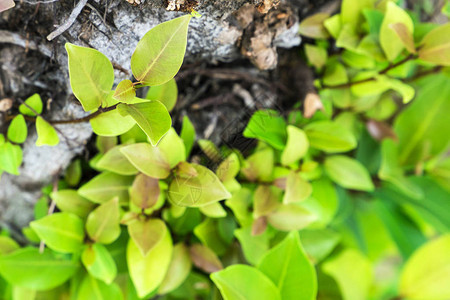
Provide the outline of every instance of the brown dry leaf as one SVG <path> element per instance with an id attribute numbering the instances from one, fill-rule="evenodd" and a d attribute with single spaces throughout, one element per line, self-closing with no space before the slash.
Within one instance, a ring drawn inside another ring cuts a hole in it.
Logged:
<path id="1" fill-rule="evenodd" d="M 253 221 L 252 228 L 252 233 L 251 231 L 252 236 L 256 236 L 264 233 L 267 227 L 268 222 L 267 221 L 267 217 L 263 216 L 264 217 L 259 217 L 259 218 Z"/>
<path id="2" fill-rule="evenodd" d="M 0 0 L 0 12 L 2 12 L 11 8 L 15 6 L 15 2 L 12 0 Z"/>
<path id="3" fill-rule="evenodd" d="M 0 112 L 5 112 L 12 108 L 13 102 L 13 100 L 9 98 L 5 98 L 0 100 Z"/>
<path id="4" fill-rule="evenodd" d="M 369 120 L 366 124 L 366 127 L 371 136 L 376 140 L 380 141 L 386 138 L 390 138 L 395 141 L 399 140 L 398 139 L 397 136 L 391 127 L 387 124 L 386 123 L 373 120 Z"/>
<path id="5" fill-rule="evenodd" d="M 320 99 L 319 95 L 315 93 L 308 93 L 305 98 L 304 103 L 304 117 L 306 118 L 310 118 L 314 115 L 317 110 L 324 110 L 324 108 L 323 104 Z"/>
<path id="6" fill-rule="evenodd" d="M 280 1 L 278 0 L 263 0 L 257 4 L 256 7 L 258 11 L 262 14 L 265 14 L 269 12 L 272 8 L 276 8 L 279 5 Z"/>

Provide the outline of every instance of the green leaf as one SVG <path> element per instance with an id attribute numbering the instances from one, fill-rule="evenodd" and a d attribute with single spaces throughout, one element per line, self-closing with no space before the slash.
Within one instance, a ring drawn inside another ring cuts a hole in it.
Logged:
<path id="1" fill-rule="evenodd" d="M 152 86 L 149 90 L 146 96 L 146 99 L 153 100 L 157 100 L 161 102 L 166 108 L 170 112 L 174 107 L 176 103 L 178 95 L 178 89 L 176 81 L 172 77 L 172 79 L 165 83 L 161 85 L 156 86 Z"/>
<path id="2" fill-rule="evenodd" d="M 43 241 L 53 250 L 64 253 L 73 253 L 78 252 L 83 244 L 85 235 L 84 232 L 84 225 L 82 220 L 77 216 L 70 213 L 62 212 L 52 214 L 30 223 L 30 227 L 34 230 L 41 240 Z"/>
<path id="3" fill-rule="evenodd" d="M 126 104 L 122 103 L 118 105 L 117 109 L 122 116 L 129 114 L 136 122 L 141 129 L 146 133 L 149 138 L 152 145 L 156 145 L 160 140 L 167 132 L 171 126 L 171 119 L 169 114 L 166 108 L 161 102 L 157 101 L 152 101 L 148 102 L 135 104 Z"/>
<path id="4" fill-rule="evenodd" d="M 395 24 L 390 24 L 389 26 L 397 35 L 400 39 L 407 51 L 414 54 L 416 53 L 413 36 L 412 32 L 408 30 L 408 27 L 403 23 L 393 23 Z"/>
<path id="5" fill-rule="evenodd" d="M 364 54 L 360 54 L 353 51 L 347 50 L 345 50 L 342 54 L 342 59 L 345 64 L 356 69 L 372 69 L 375 67 L 375 63 L 374 59 Z M 355 81 L 355 78 L 352 79 Z"/>
<path id="6" fill-rule="evenodd" d="M 95 203 L 104 203 L 108 201 L 112 198 L 116 196 L 119 198 L 119 203 L 126 203 L 129 197 L 128 193 L 128 189 L 132 184 L 134 177 L 130 176 L 123 176 L 108 172 L 105 172 L 98 175 L 82 186 L 78 189 L 78 193 L 82 196 Z"/>
<path id="7" fill-rule="evenodd" d="M 282 150 L 286 142 L 286 123 L 283 117 L 281 117 L 277 111 L 271 110 L 261 110 L 254 113 L 251 118 L 248 124 L 243 133 L 243 136 L 249 138 L 255 138 L 263 141 L 274 147 L 275 149 Z"/>
<path id="8" fill-rule="evenodd" d="M 302 178 L 300 174 L 295 172 L 296 171 L 291 171 L 287 177 L 286 184 L 286 191 L 283 198 L 283 203 L 286 204 L 303 201 L 307 199 L 311 195 L 312 191 L 312 187 L 310 183 Z"/>
<path id="9" fill-rule="evenodd" d="M 305 156 L 309 148 L 309 141 L 304 131 L 292 125 L 287 125 L 287 142 L 281 156 L 281 163 L 286 166 L 296 162 L 300 159 Z"/>
<path id="10" fill-rule="evenodd" d="M 323 83 L 328 86 L 333 86 L 347 83 L 348 81 L 348 75 L 347 75 L 345 67 L 340 63 L 335 60 L 332 60 L 327 63 L 323 77 Z"/>
<path id="11" fill-rule="evenodd" d="M 33 94 L 33 95 L 26 99 L 24 103 L 26 104 L 22 103 L 19 107 L 19 111 L 21 114 L 34 117 L 36 114 L 41 114 L 43 109 L 43 104 L 41 98 L 39 94 Z"/>
<path id="12" fill-rule="evenodd" d="M 107 151 L 100 159 L 95 166 L 100 169 L 110 171 L 122 175 L 134 175 L 139 172 L 127 158 L 120 149 L 127 146 L 125 145 L 120 145 L 112 148 Z"/>
<path id="13" fill-rule="evenodd" d="M 298 230 L 305 228 L 313 222 L 317 220 L 317 216 L 311 213 L 310 211 L 295 203 L 280 205 L 277 210 L 272 213 L 268 216 L 268 221 L 270 225 L 281 231 L 285 231 Z"/>
<path id="14" fill-rule="evenodd" d="M 44 146 L 42 145 L 54 146 L 58 144 L 59 142 L 59 138 L 57 133 L 55 129 L 46 121 L 41 117 L 37 115 L 36 122 L 36 127 L 38 138 L 36 142 L 37 147 L 38 146 Z"/>
<path id="15" fill-rule="evenodd" d="M 303 230 L 299 232 L 301 241 L 305 251 L 310 259 L 316 264 L 318 263 L 328 256 L 338 244 L 340 238 L 339 234 L 329 229 L 319 229 L 317 230 Z"/>
<path id="16" fill-rule="evenodd" d="M 421 46 L 418 52 L 419 58 L 425 61 L 440 65 L 450 66 L 450 23 L 446 23 L 436 28 L 431 31 L 425 36 L 421 42 Z"/>
<path id="17" fill-rule="evenodd" d="M 129 239 L 127 250 L 127 264 L 132 281 L 139 297 L 143 297 L 156 289 L 162 282 L 169 267 L 172 255 L 173 246 L 170 234 L 171 233 L 167 230 L 163 238 L 146 256 L 142 256 L 142 254 L 138 247 L 132 239 Z"/>
<path id="18" fill-rule="evenodd" d="M 3 255 L 11 253 L 20 248 L 20 247 L 12 238 L 5 236 L 0 236 L 0 256 Z"/>
<path id="19" fill-rule="evenodd" d="M 329 14 L 325 13 L 317 13 L 312 16 L 308 17 L 303 20 L 302 21 L 299 26 L 299 33 L 304 36 L 312 38 L 325 38 L 325 39 L 329 37 L 329 35 L 323 24 L 324 21 L 329 18 Z"/>
<path id="20" fill-rule="evenodd" d="M 183 119 L 182 127 L 180 135 L 185 145 L 186 153 L 188 157 L 190 153 L 196 137 L 195 129 L 192 123 L 188 117 L 189 116 L 184 116 Z"/>
<path id="21" fill-rule="evenodd" d="M 25 142 L 28 133 L 26 124 L 25 119 L 23 115 L 17 115 L 11 122 L 8 127 L 7 136 L 9 140 L 15 143 L 20 143 L 18 144 Z"/>
<path id="22" fill-rule="evenodd" d="M 91 276 L 86 275 L 80 285 L 78 291 L 76 300 L 123 300 L 122 293 L 119 287 L 116 283 L 107 284 L 102 281 L 100 281 Z"/>
<path id="23" fill-rule="evenodd" d="M 129 115 L 123 116 L 119 113 L 117 109 L 106 112 L 101 113 L 89 121 L 93 130 L 97 135 L 106 137 L 117 136 L 125 133 L 131 129 L 137 122 Z"/>
<path id="24" fill-rule="evenodd" d="M 126 79 L 127 80 L 123 80 L 118 84 L 114 93 L 112 96 L 112 98 L 120 102 L 128 102 L 133 100 L 136 96 L 136 92 L 133 84 L 130 80 Z"/>
<path id="25" fill-rule="evenodd" d="M 369 289 L 372 284 L 373 279 L 372 268 L 370 261 L 355 249 L 346 249 L 337 256 L 323 263 L 322 268 L 323 271 L 334 278 L 338 284 L 344 300 L 363 300 L 369 298 Z"/>
<path id="26" fill-rule="evenodd" d="M 281 190 L 273 186 L 263 185 L 259 185 L 256 189 L 254 193 L 253 200 L 253 214 L 255 219 L 256 219 L 262 216 L 266 216 L 276 210 L 281 204 L 280 202 Z"/>
<path id="27" fill-rule="evenodd" d="M 311 147 L 324 151 L 328 153 L 332 153 L 345 152 L 353 149 L 357 146 L 357 142 L 352 132 L 341 125 L 330 121 L 319 121 L 308 124 L 305 128 L 305 132 L 307 136 L 310 143 Z"/>
<path id="28" fill-rule="evenodd" d="M 114 72 L 113 67 L 109 59 L 100 52 L 94 49 L 77 46 L 69 43 L 66 43 L 65 47 L 68 54 L 68 58 L 70 82 L 74 95 L 81 103 L 85 111 L 90 111 L 96 109 L 101 106 L 108 96 L 109 93 L 112 88 L 114 80 Z"/>
<path id="29" fill-rule="evenodd" d="M 374 187 L 373 183 L 367 170 L 360 162 L 347 156 L 339 155 L 335 155 L 326 158 L 324 165 L 327 173 L 332 180 L 343 187 L 350 189 L 365 191 L 373 191 Z"/>
<path id="30" fill-rule="evenodd" d="M 199 207 L 200 211 L 206 216 L 213 218 L 221 218 L 226 217 L 227 213 L 220 203 L 216 202 L 203 206 Z"/>
<path id="31" fill-rule="evenodd" d="M 358 29 L 358 25 L 362 22 L 363 17 L 362 13 L 364 8 L 372 8 L 374 1 L 372 0 L 343 0 L 341 6 L 341 18 L 343 24 L 350 24 L 353 29 Z"/>
<path id="32" fill-rule="evenodd" d="M 136 49 L 133 54 L 131 60 L 131 67 L 133 74 L 138 81 L 145 85 L 157 86 L 165 83 L 174 77 L 180 68 L 184 58 L 187 42 L 187 37 L 188 27 L 191 17 L 190 15 L 186 15 L 163 23 L 156 26 L 146 33 L 138 43 Z"/>
<path id="33" fill-rule="evenodd" d="M 141 220 L 135 220 L 131 221 L 128 225 L 128 231 L 130 236 L 134 242 L 141 252 L 142 256 L 146 256 L 155 246 L 159 244 L 166 234 L 167 228 L 165 224 L 162 220 L 155 218 L 151 219 Z"/>
<path id="34" fill-rule="evenodd" d="M 334 39 L 337 39 L 340 33 L 342 27 L 341 16 L 340 14 L 336 14 L 332 16 L 324 21 L 323 24 L 324 26 Z"/>
<path id="35" fill-rule="evenodd" d="M 265 254 L 258 266 L 258 269 L 274 282 L 280 292 L 282 299 L 293 299 L 303 300 L 316 299 L 317 291 L 317 284 L 316 273 L 314 267 L 308 259 L 301 245 L 298 232 L 291 232 L 284 240 Z"/>
<path id="36" fill-rule="evenodd" d="M 256 235 L 252 235 L 252 230 L 251 226 L 248 226 L 234 230 L 234 234 L 239 241 L 242 248 L 245 259 L 251 264 L 255 266 L 258 265 L 262 258 L 269 248 L 269 243 L 272 236 L 267 229 L 263 234 Z"/>
<path id="37" fill-rule="evenodd" d="M 120 221 L 119 202 L 118 197 L 116 197 L 107 202 L 103 203 L 89 214 L 86 223 L 86 230 L 90 238 L 95 241 L 101 243 L 106 244 L 110 244 L 118 238 L 120 234 Z"/>
<path id="38" fill-rule="evenodd" d="M 144 210 L 153 206 L 157 203 L 160 193 L 159 180 L 145 175 L 146 174 L 138 174 L 133 182 L 133 184 L 129 191 L 130 197 L 131 202 L 139 208 Z"/>
<path id="39" fill-rule="evenodd" d="M 189 250 L 190 257 L 194 265 L 198 268 L 207 273 L 212 273 L 223 269 L 222 263 L 213 250 L 206 246 L 197 243 L 192 245 Z"/>
<path id="40" fill-rule="evenodd" d="M 431 157 L 445 150 L 448 145 L 448 140 L 442 137 L 442 132 L 450 132 L 450 122 L 446 122 L 446 112 L 450 111 L 450 103 L 448 99 L 450 96 L 450 86 L 448 83 L 448 77 L 442 74 L 439 74 L 434 76 L 430 76 L 423 81 L 423 86 L 412 104 L 402 111 L 400 115 L 396 118 L 394 125 L 394 130 L 398 137 L 399 162 L 401 166 L 412 166 L 423 159 L 423 155 Z"/>
<path id="41" fill-rule="evenodd" d="M 73 187 L 77 186 L 80 182 L 82 175 L 81 160 L 79 159 L 75 159 L 70 163 L 65 172 L 64 177 L 65 180 L 69 186 Z"/>
<path id="42" fill-rule="evenodd" d="M 200 165 L 195 164 L 191 164 L 193 168 L 197 171 L 197 175 L 188 177 L 176 176 L 172 181 L 169 187 L 168 194 L 169 200 L 173 203 L 179 206 L 199 207 L 225 199 L 231 198 L 231 194 L 226 189 L 215 174 L 210 170 Z"/>
<path id="43" fill-rule="evenodd" d="M 218 229 L 218 221 L 214 219 L 210 218 L 206 218 L 203 222 L 196 226 L 193 231 L 195 235 L 202 243 L 213 251 L 218 255 L 223 255 L 226 251 L 228 246 L 225 242 L 220 236 Z M 209 271 L 212 272 L 214 271 Z"/>
<path id="44" fill-rule="evenodd" d="M 357 52 L 360 41 L 359 37 L 354 28 L 349 24 L 343 24 L 342 28 L 336 41 L 336 46 L 338 47 Z M 331 73 L 333 76 L 333 80 L 340 80 L 343 84 L 346 77 L 343 72 L 344 70 L 339 65 L 338 69 L 332 69 Z"/>
<path id="45" fill-rule="evenodd" d="M 211 274 L 211 279 L 219 289 L 224 300 L 244 299 L 249 300 L 274 300 L 281 299 L 280 293 L 272 281 L 256 268 L 245 265 L 233 265 L 221 271 Z"/>
<path id="46" fill-rule="evenodd" d="M 75 260 L 68 260 L 61 257 L 55 257 L 50 251 L 46 250 L 41 254 L 37 248 L 28 247 L 16 251 L 8 255 L 0 256 L 0 275 L 11 284 L 25 288 L 36 290 L 46 290 L 54 288 L 60 285 L 72 277 L 80 265 Z"/>
<path id="47" fill-rule="evenodd" d="M 138 143 L 122 147 L 120 150 L 135 167 L 141 172 L 148 176 L 155 178 L 159 178 L 164 179 L 169 175 L 170 171 L 170 167 L 169 160 L 159 147 L 154 147 L 147 143 Z"/>
<path id="48" fill-rule="evenodd" d="M 233 214 L 241 225 L 242 226 L 246 225 L 251 224 L 252 217 L 250 215 L 248 207 L 249 207 L 252 201 L 253 194 L 249 189 L 245 188 L 240 188 L 237 192 L 233 193 L 232 197 L 225 201 L 225 205 L 230 208 L 233 212 Z"/>
<path id="49" fill-rule="evenodd" d="M 168 160 L 171 169 L 175 167 L 179 163 L 186 160 L 186 153 L 185 146 L 182 139 L 178 135 L 173 127 L 171 127 L 158 144 L 158 148 L 164 153 Z"/>
<path id="50" fill-rule="evenodd" d="M 303 202 L 302 203 L 302 208 L 303 206 L 319 218 L 316 221 L 312 223 L 310 227 L 314 226 L 320 228 L 324 227 L 332 221 L 335 214 L 338 208 L 339 204 L 338 198 L 336 193 L 336 189 L 330 180 L 325 177 L 323 177 L 318 180 L 312 182 L 312 196 Z"/>
<path id="51" fill-rule="evenodd" d="M 450 296 L 450 286 L 447 284 L 450 279 L 450 249 L 450 235 L 446 234 L 436 239 L 430 241 L 418 249 L 414 253 L 406 263 L 401 273 L 400 278 L 399 290 L 402 297 L 413 300 L 426 299 L 448 299 Z"/>
<path id="52" fill-rule="evenodd" d="M 101 244 L 95 243 L 87 247 L 86 247 L 81 256 L 81 259 L 83 263 L 90 275 L 105 282 L 108 285 L 112 283 L 115 278 L 117 274 L 117 268 L 113 258 L 106 248 Z"/>
<path id="53" fill-rule="evenodd" d="M 405 47 L 401 39 L 391 25 L 399 23 L 404 25 L 408 35 L 412 35 L 414 28 L 413 22 L 411 18 L 403 9 L 398 6 L 393 2 L 389 1 L 387 4 L 386 13 L 381 26 L 380 33 L 380 44 L 385 54 L 389 61 L 392 61 L 399 56 L 399 55 Z"/>
<path id="54" fill-rule="evenodd" d="M 226 182 L 232 180 L 239 174 L 240 168 L 240 163 L 239 158 L 236 152 L 232 152 L 228 157 L 221 162 L 219 166 L 216 170 L 216 173 L 219 178 L 222 182 Z"/>
<path id="55" fill-rule="evenodd" d="M 241 170 L 242 172 L 250 181 L 254 181 L 258 180 L 263 181 L 270 181 L 272 177 L 273 168 L 274 162 L 274 153 L 273 149 L 269 148 L 265 148 L 264 150 L 258 151 L 247 158 L 247 160 L 245 161 Z"/>
<path id="56" fill-rule="evenodd" d="M 165 294 L 170 292 L 174 290 L 180 286 L 184 282 L 188 276 L 190 272 L 192 267 L 192 263 L 190 257 L 188 248 L 182 243 L 179 243 L 174 246 L 171 261 L 164 279 L 159 287 L 158 294 Z"/>
<path id="57" fill-rule="evenodd" d="M 9 142 L 5 142 L 0 145 L 0 175 L 2 170 L 3 170 L 14 175 L 19 175 L 18 169 L 22 162 L 23 157 L 22 150 L 19 145 L 14 145 Z"/>

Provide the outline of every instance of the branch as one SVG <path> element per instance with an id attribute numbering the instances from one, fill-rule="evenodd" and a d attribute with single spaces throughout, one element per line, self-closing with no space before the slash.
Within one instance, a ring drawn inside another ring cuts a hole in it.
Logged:
<path id="1" fill-rule="evenodd" d="M 54 31 L 50 33 L 47 37 L 47 40 L 51 41 L 52 40 L 66 31 L 73 24 L 80 13 L 85 6 L 87 4 L 88 0 L 80 0 L 73 10 L 68 19 L 62 24 Z"/>
<path id="2" fill-rule="evenodd" d="M 369 78 L 357 81 L 345 83 L 344 84 L 334 85 L 328 86 L 330 85 L 323 85 L 322 88 L 329 89 L 338 89 L 347 88 L 351 87 L 351 86 L 376 80 L 376 77 L 371 77 Z M 410 54 L 410 55 L 406 57 L 398 62 L 390 65 L 384 69 L 379 72 L 378 75 L 383 75 L 390 71 L 391 70 L 417 57 L 413 54 Z"/>

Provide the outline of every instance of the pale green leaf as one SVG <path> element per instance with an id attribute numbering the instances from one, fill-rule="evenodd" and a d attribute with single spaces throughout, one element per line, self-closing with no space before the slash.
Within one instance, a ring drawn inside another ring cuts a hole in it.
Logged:
<path id="1" fill-rule="evenodd" d="M 139 172 L 123 153 L 120 149 L 127 146 L 125 145 L 120 145 L 112 148 L 107 151 L 100 159 L 95 166 L 100 169 L 113 172 L 122 175 L 134 175 Z"/>
<path id="2" fill-rule="evenodd" d="M 81 256 L 83 264 L 91 276 L 103 281 L 108 285 L 112 283 L 115 278 L 117 274 L 117 269 L 116 264 L 113 259 L 110 253 L 103 244 L 95 243 L 87 247 L 86 247 Z"/>
<path id="3" fill-rule="evenodd" d="M 5 236 L 0 236 L 0 256 L 3 255 L 11 253 L 20 248 L 20 247 L 12 238 Z"/>
<path id="4" fill-rule="evenodd" d="M 222 263 L 215 252 L 207 246 L 198 243 L 192 245 L 189 250 L 190 257 L 194 265 L 198 268 L 207 273 L 212 273 L 223 269 Z"/>
<path id="5" fill-rule="evenodd" d="M 129 145 L 120 149 L 121 151 L 134 166 L 141 172 L 148 176 L 156 178 L 165 178 L 169 175 L 170 171 L 170 167 L 169 160 L 159 147 L 154 147 L 147 143 L 139 143 L 135 144 Z"/>
<path id="6" fill-rule="evenodd" d="M 3 170 L 14 175 L 19 175 L 18 167 L 22 164 L 23 155 L 21 147 L 17 145 L 14 145 L 9 142 L 5 142 L 0 145 L 0 175 L 2 170 Z"/>
<path id="7" fill-rule="evenodd" d="M 200 211 L 206 216 L 213 218 L 222 218 L 226 216 L 227 214 L 226 210 L 224 209 L 220 203 L 216 202 L 203 206 L 199 207 Z"/>
<path id="8" fill-rule="evenodd" d="M 59 138 L 57 133 L 55 129 L 46 121 L 41 117 L 37 115 L 36 122 L 36 129 L 38 137 L 36 144 L 38 146 L 48 145 L 49 146 L 54 146 L 58 144 L 59 142 Z"/>
<path id="9" fill-rule="evenodd" d="M 308 210 L 301 206 L 295 203 L 286 204 L 279 206 L 277 210 L 268 215 L 268 223 L 278 230 L 283 231 L 299 230 L 306 227 L 312 223 L 317 220 L 317 216 L 313 214 Z"/>
<path id="10" fill-rule="evenodd" d="M 131 67 L 133 74 L 138 81 L 145 85 L 157 86 L 165 83 L 174 77 L 180 68 L 184 58 L 187 42 L 187 38 L 188 26 L 192 15 L 184 15 L 184 16 L 159 24 L 146 33 L 139 42 L 131 58 Z"/>
<path id="11" fill-rule="evenodd" d="M 94 49 L 77 46 L 69 43 L 66 43 L 65 47 L 68 54 L 69 73 L 72 90 L 77 99 L 80 101 L 85 111 L 90 111 L 99 108 L 107 98 L 113 85 L 114 79 L 114 72 L 113 67 L 108 58 L 98 51 Z"/>
<path id="12" fill-rule="evenodd" d="M 110 137 L 114 137 L 125 133 L 131 129 L 137 122 L 129 115 L 123 116 L 119 113 L 117 109 L 114 110 L 106 112 L 101 113 L 89 121 L 94 132 L 95 133 L 100 136 Z"/>
<path id="13" fill-rule="evenodd" d="M 440 26 L 431 31 L 425 36 L 421 42 L 421 46 L 419 50 L 419 58 L 425 61 L 437 64 L 439 65 L 450 66 L 450 22 Z"/>
<path id="14" fill-rule="evenodd" d="M 332 180 L 343 187 L 350 189 L 365 191 L 373 191 L 374 187 L 373 183 L 367 170 L 361 163 L 354 159 L 347 156 L 339 155 L 335 155 L 326 158 L 324 165 L 327 173 Z"/>
<path id="15" fill-rule="evenodd" d="M 26 99 L 24 103 L 22 103 L 19 107 L 19 112 L 24 115 L 31 116 L 36 116 L 36 113 L 41 115 L 43 108 L 43 104 L 41 98 L 39 94 L 33 94 L 33 95 Z"/>
<path id="16" fill-rule="evenodd" d="M 329 14 L 325 13 L 318 13 L 306 18 L 300 23 L 299 28 L 299 33 L 304 36 L 312 38 L 325 38 L 325 39 L 329 37 L 328 33 L 323 24 L 324 21 L 329 18 Z"/>
<path id="17" fill-rule="evenodd" d="M 138 174 L 135 178 L 132 186 L 129 191 L 130 197 L 131 202 L 139 208 L 142 209 L 146 209 L 154 206 L 157 202 L 160 195 L 160 188 L 158 179 L 147 176 L 144 174 Z"/>
<path id="18" fill-rule="evenodd" d="M 283 241 L 266 253 L 258 265 L 258 269 L 274 282 L 280 292 L 282 299 L 289 299 L 306 300 L 315 299 L 317 294 L 317 284 L 316 273 L 314 267 L 307 257 L 301 245 L 298 232 L 293 231 Z"/>
<path id="19" fill-rule="evenodd" d="M 170 292 L 178 287 L 185 281 L 188 276 L 190 272 L 192 267 L 192 263 L 190 257 L 188 248 L 182 243 L 179 243 L 174 246 L 171 261 L 164 279 L 159 287 L 158 294 L 165 294 Z"/>
<path id="20" fill-rule="evenodd" d="M 305 128 L 305 132 L 307 136 L 310 143 L 311 147 L 330 153 L 345 152 L 355 148 L 357 145 L 357 141 L 352 132 L 341 125 L 330 121 L 319 121 L 308 124 Z"/>
<path id="21" fill-rule="evenodd" d="M 226 182 L 232 180 L 238 175 L 240 168 L 240 163 L 238 155 L 234 152 L 221 162 L 219 166 L 216 170 L 216 173 L 219 178 L 222 182 Z"/>
<path id="22" fill-rule="evenodd" d="M 118 84 L 114 93 L 112 96 L 112 98 L 120 102 L 129 102 L 133 100 L 136 96 L 136 92 L 133 84 L 130 80 L 126 79 L 127 80 L 123 80 Z"/>
<path id="23" fill-rule="evenodd" d="M 281 300 L 280 294 L 273 282 L 257 269 L 253 267 L 245 265 L 233 265 L 223 270 L 212 274 L 211 275 L 211 279 L 219 289 L 224 300 Z"/>
<path id="24" fill-rule="evenodd" d="M 176 103 L 178 95 L 178 89 L 176 81 L 172 77 L 172 79 L 165 83 L 161 85 L 156 86 L 152 86 L 149 90 L 146 96 L 146 99 L 153 100 L 157 100 L 164 104 L 164 105 L 169 112 L 173 109 Z"/>
<path id="25" fill-rule="evenodd" d="M 341 16 L 340 14 L 336 14 L 327 19 L 323 22 L 324 27 L 325 27 L 334 39 L 337 39 L 340 33 L 342 27 Z"/>
<path id="26" fill-rule="evenodd" d="M 286 204 L 303 201 L 307 199 L 311 195 L 312 191 L 312 187 L 309 182 L 302 178 L 300 174 L 292 170 L 287 177 L 286 182 L 286 190 L 283 199 L 283 203 Z"/>
<path id="27" fill-rule="evenodd" d="M 178 135 L 172 126 L 168 131 L 163 137 L 160 141 L 157 147 L 162 151 L 167 158 L 171 169 L 175 167 L 179 163 L 186 160 L 186 153 L 185 146 L 182 139 Z"/>
<path id="28" fill-rule="evenodd" d="M 256 189 L 253 196 L 253 214 L 255 219 L 256 219 L 262 216 L 266 216 L 276 210 L 280 206 L 281 190 L 274 186 L 264 185 L 259 185 Z"/>
<path id="29" fill-rule="evenodd" d="M 155 218 L 144 220 L 134 220 L 127 224 L 129 234 L 132 239 L 141 252 L 142 256 L 146 256 L 155 246 L 159 244 L 166 234 L 168 230 L 165 224 L 162 220 Z"/>
<path id="30" fill-rule="evenodd" d="M 272 148 L 266 148 L 253 154 L 247 158 L 242 167 L 241 171 L 250 181 L 254 181 L 258 180 L 263 181 L 270 181 L 272 177 L 273 168 L 274 162 L 274 152 Z"/>
<path id="31" fill-rule="evenodd" d="M 274 147 L 275 149 L 282 150 L 284 147 L 286 140 L 286 123 L 284 119 L 277 111 L 271 110 L 261 110 L 254 113 L 251 118 L 248 124 L 243 133 L 243 136 L 249 138 L 255 138 L 263 141 Z"/>
<path id="32" fill-rule="evenodd" d="M 128 188 L 132 185 L 134 177 L 132 176 L 124 176 L 108 172 L 105 172 L 98 175 L 82 186 L 78 189 L 78 193 L 82 196 L 86 198 L 95 203 L 103 203 L 108 201 L 112 198 L 117 196 L 119 199 L 119 203 L 126 203 L 129 198 L 128 192 Z"/>
<path id="33" fill-rule="evenodd" d="M 94 278 L 93 276 L 86 275 L 83 280 L 80 284 L 79 289 L 77 293 L 76 300 L 123 300 L 122 292 L 119 287 L 116 283 L 107 284 Z"/>
<path id="34" fill-rule="evenodd" d="M 41 240 L 47 244 L 47 246 L 53 250 L 64 253 L 73 253 L 78 252 L 83 244 L 85 235 L 84 230 L 84 225 L 82 219 L 71 213 L 62 212 L 52 214 L 30 223 L 30 227 L 34 230 Z"/>
<path id="35" fill-rule="evenodd" d="M 234 234 L 239 241 L 245 258 L 249 263 L 255 266 L 258 265 L 262 258 L 269 248 L 269 243 L 272 236 L 267 229 L 264 233 L 257 235 L 253 235 L 251 226 L 247 226 L 235 230 Z"/>
<path id="36" fill-rule="evenodd" d="M 408 51 L 409 52 L 414 54 L 417 52 L 416 51 L 414 43 L 413 34 L 412 33 L 404 23 L 393 23 L 395 24 L 390 24 L 389 27 L 395 32 L 402 42 L 404 46 Z"/>
<path id="37" fill-rule="evenodd" d="M 86 230 L 90 238 L 95 241 L 101 243 L 106 244 L 110 244 L 118 238 L 120 234 L 120 221 L 119 202 L 118 197 L 116 197 L 107 202 L 103 203 L 89 214 L 86 223 Z"/>
<path id="38" fill-rule="evenodd" d="M 296 162 L 300 159 L 305 156 L 309 148 L 309 141 L 304 131 L 303 130 L 291 125 L 287 125 L 287 142 L 285 147 L 281 155 L 281 163 L 286 166 Z"/>
<path id="39" fill-rule="evenodd" d="M 363 18 L 363 9 L 368 8 L 372 8 L 373 6 L 374 0 L 343 0 L 341 6 L 341 18 L 343 24 L 350 24 L 352 28 L 357 29 Z"/>

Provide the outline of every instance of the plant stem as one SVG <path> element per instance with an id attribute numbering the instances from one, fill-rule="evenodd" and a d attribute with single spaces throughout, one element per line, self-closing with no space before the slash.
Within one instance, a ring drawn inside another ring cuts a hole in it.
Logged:
<path id="1" fill-rule="evenodd" d="M 351 87 L 351 86 L 376 80 L 376 77 L 371 77 L 369 78 L 357 81 L 345 83 L 344 84 L 334 85 L 328 86 L 330 85 L 323 85 L 322 88 L 329 89 L 338 89 L 347 88 Z M 395 68 L 417 57 L 415 56 L 417 55 L 411 54 L 410 55 L 401 60 L 396 63 L 390 65 L 384 69 L 379 72 L 378 75 L 383 75 Z"/>

